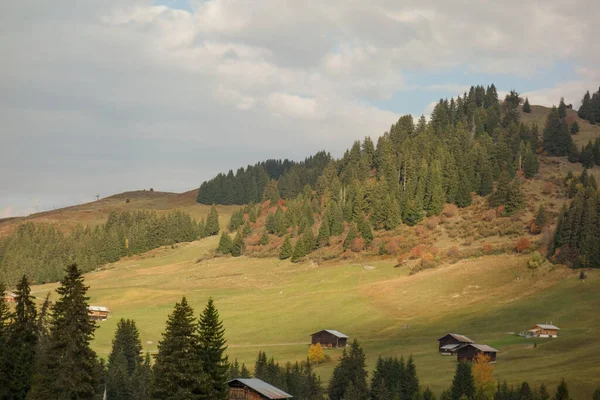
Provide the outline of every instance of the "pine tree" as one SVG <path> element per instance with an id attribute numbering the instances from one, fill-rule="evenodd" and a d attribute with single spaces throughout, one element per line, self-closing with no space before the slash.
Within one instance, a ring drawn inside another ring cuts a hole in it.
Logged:
<path id="1" fill-rule="evenodd" d="M 428 175 L 426 189 L 426 203 L 425 207 L 428 216 L 439 215 L 444 207 L 445 199 L 445 195 L 443 187 L 443 176 L 440 160 L 434 160 L 431 166 L 428 170 Z"/>
<path id="2" fill-rule="evenodd" d="M 576 121 L 571 125 L 570 130 L 571 134 L 573 135 L 579 132 L 580 130 L 580 128 L 577 122 Z"/>
<path id="3" fill-rule="evenodd" d="M 208 390 L 202 398 L 208 400 L 226 400 L 228 396 L 227 375 L 229 366 L 227 356 L 224 354 L 227 348 L 224 333 L 223 323 L 219 318 L 219 314 L 211 297 L 199 319 L 198 328 L 199 355 L 203 366 L 203 370 L 208 376 Z"/>
<path id="4" fill-rule="evenodd" d="M 367 400 L 369 393 L 367 386 L 367 375 L 365 361 L 365 354 L 356 340 L 354 340 L 350 347 L 350 351 L 344 350 L 338 364 L 334 369 L 333 374 L 329 383 L 328 392 L 330 400 L 336 400 L 347 399 L 349 395 L 357 399 Z"/>
<path id="5" fill-rule="evenodd" d="M 133 381 L 135 382 L 134 395 L 133 400 L 148 400 L 151 396 L 151 391 L 152 371 L 150 354 L 147 352 L 144 358 L 144 361 L 140 368 L 136 370 L 133 377 Z"/>
<path id="6" fill-rule="evenodd" d="M 404 371 L 403 378 L 401 382 L 401 398 L 411 399 L 415 399 L 417 397 L 419 389 L 419 382 L 416 371 L 416 367 L 413 360 L 412 355 L 410 355 L 405 365 Z"/>
<path id="7" fill-rule="evenodd" d="M 204 229 L 205 236 L 213 236 L 218 234 L 220 229 L 219 224 L 218 213 L 214 204 L 213 204 L 207 217 L 205 227 L 205 231 Z"/>
<path id="8" fill-rule="evenodd" d="M 509 186 L 508 195 L 506 200 L 504 204 L 505 208 L 505 215 L 511 215 L 515 212 L 523 208 L 525 204 L 524 196 L 521 190 L 519 178 L 515 178 Z"/>
<path id="9" fill-rule="evenodd" d="M 352 240 L 353 240 L 357 237 L 357 233 L 355 225 L 351 222 L 350 227 L 348 233 L 343 243 L 343 249 L 346 250 L 350 247 Z"/>
<path id="10" fill-rule="evenodd" d="M 570 400 L 570 398 L 567 385 L 564 379 L 563 379 L 558 386 L 555 393 L 554 400 Z"/>
<path id="11" fill-rule="evenodd" d="M 243 362 L 241 368 L 240 373 L 240 377 L 243 378 L 251 378 L 252 376 L 250 372 L 247 368 Z"/>
<path id="12" fill-rule="evenodd" d="M 293 249 L 289 236 L 286 236 L 282 245 L 280 249 L 279 258 L 282 260 L 284 260 L 291 257 L 293 253 Z"/>
<path id="13" fill-rule="evenodd" d="M 108 360 L 106 384 L 108 397 L 112 399 L 134 399 L 139 390 L 136 374 L 143 364 L 142 353 L 142 346 L 138 330 L 133 320 L 129 320 L 121 319 L 118 323 L 114 338 L 112 344 L 112 348 Z"/>
<path id="14" fill-rule="evenodd" d="M 364 215 L 364 214 L 361 213 L 357 218 L 357 226 L 360 233 L 360 234 L 365 241 L 366 245 L 369 245 L 373 239 L 373 235 L 370 224 L 367 221 Z"/>
<path id="15" fill-rule="evenodd" d="M 542 383 L 537 391 L 537 400 L 549 400 L 550 398 L 550 396 L 545 385 Z"/>
<path id="16" fill-rule="evenodd" d="M 547 222 L 547 215 L 545 209 L 543 205 L 540 205 L 536 214 L 534 221 L 535 225 L 541 228 L 545 226 Z"/>
<path id="17" fill-rule="evenodd" d="M 534 177 L 537 173 L 539 169 L 539 162 L 529 146 L 528 146 L 524 157 L 524 161 L 523 166 L 525 177 L 530 179 Z"/>
<path id="18" fill-rule="evenodd" d="M 326 219 L 324 219 L 321 224 L 318 234 L 317 238 L 317 242 L 320 247 L 329 245 L 329 239 L 331 235 L 329 221 Z"/>
<path id="19" fill-rule="evenodd" d="M 475 390 L 473 378 L 471 371 L 471 365 L 465 362 L 459 362 L 457 366 L 456 371 L 452 385 L 450 391 L 452 400 L 460 400 L 462 396 L 466 396 L 468 399 L 472 399 L 475 394 Z"/>
<path id="20" fill-rule="evenodd" d="M 100 381 L 98 363 L 95 352 L 91 349 L 90 345 L 96 326 L 88 314 L 88 298 L 86 295 L 88 287 L 84 285 L 83 278 L 75 263 L 66 269 L 67 274 L 63 279 L 57 292 L 61 297 L 53 306 L 53 316 L 47 352 L 39 359 L 29 395 L 30 399 L 71 398 L 93 398 L 100 390 L 99 385 Z"/>
<path id="21" fill-rule="evenodd" d="M 471 189 L 471 183 L 467 174 L 463 172 L 460 175 L 460 181 L 455 202 L 457 206 L 462 208 L 470 206 L 472 204 Z"/>
<path id="22" fill-rule="evenodd" d="M 566 118 L 566 105 L 564 101 L 564 98 L 561 97 L 559 104 L 558 110 L 558 114 L 561 119 L 562 119 Z"/>
<path id="23" fill-rule="evenodd" d="M 595 390 L 592 398 L 594 400 L 600 400 L 600 386 L 599 388 Z"/>
<path id="24" fill-rule="evenodd" d="M 238 257 L 242 255 L 243 255 L 245 248 L 245 244 L 243 236 L 244 236 L 242 232 L 238 232 L 232 244 L 231 253 L 233 257 Z"/>
<path id="25" fill-rule="evenodd" d="M 16 287 L 15 298 L 16 305 L 12 323 L 10 327 L 7 352 L 10 359 L 9 383 L 8 390 L 13 399 L 25 399 L 26 396 L 30 389 L 35 359 L 35 355 L 38 336 L 37 335 L 37 322 L 36 318 L 37 314 L 36 308 L 27 277 L 23 276 Z"/>
<path id="26" fill-rule="evenodd" d="M 265 230 L 261 236 L 259 242 L 259 244 L 264 246 L 269 244 L 269 236 L 267 231 Z"/>
<path id="27" fill-rule="evenodd" d="M 525 101 L 523 105 L 523 112 L 526 113 L 531 113 L 531 107 L 527 97 L 526 97 Z"/>
<path id="28" fill-rule="evenodd" d="M 0 280 L 0 398 L 4 399 L 9 397 L 9 379 L 11 367 L 9 361 L 9 347 L 8 343 L 11 314 L 10 309 L 5 300 L 6 288 L 3 282 Z"/>
<path id="29" fill-rule="evenodd" d="M 486 196 L 493 192 L 493 173 L 489 162 L 486 162 L 482 168 L 479 186 L 477 192 L 481 196 Z"/>
<path id="30" fill-rule="evenodd" d="M 220 238 L 219 244 L 216 251 L 221 254 L 230 254 L 233 247 L 233 242 L 227 232 L 223 231 Z"/>
<path id="31" fill-rule="evenodd" d="M 330 208 L 331 212 L 329 221 L 330 223 L 330 230 L 331 236 L 337 236 L 341 235 L 344 231 L 344 217 L 342 209 L 338 202 L 333 202 Z"/>
<path id="32" fill-rule="evenodd" d="M 192 399 L 204 399 L 209 390 L 209 378 L 203 369 L 202 361 L 198 353 L 198 338 L 196 332 L 197 328 L 194 319 L 194 310 L 189 306 L 184 296 L 180 302 L 176 303 L 174 310 L 169 316 L 166 325 L 166 329 L 158 345 L 158 353 L 155 358 L 153 370 L 152 398 L 169 400 Z"/>

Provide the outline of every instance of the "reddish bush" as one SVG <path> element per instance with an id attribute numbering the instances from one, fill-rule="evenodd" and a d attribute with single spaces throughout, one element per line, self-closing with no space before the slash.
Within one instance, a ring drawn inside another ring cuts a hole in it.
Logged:
<path id="1" fill-rule="evenodd" d="M 457 246 L 452 246 L 448 251 L 448 257 L 455 259 L 458 259 L 460 256 L 460 251 Z"/>
<path id="2" fill-rule="evenodd" d="M 505 209 L 506 208 L 502 205 L 501 205 L 497 208 L 496 213 L 496 215 L 499 216 L 503 216 Z"/>
<path id="3" fill-rule="evenodd" d="M 434 216 L 429 218 L 425 221 L 425 226 L 430 230 L 435 230 L 439 224 L 440 223 L 440 219 L 438 216 Z"/>
<path id="4" fill-rule="evenodd" d="M 424 227 L 420 225 L 415 227 L 415 232 L 417 236 L 422 237 L 424 234 Z"/>
<path id="5" fill-rule="evenodd" d="M 553 190 L 553 186 L 555 186 L 550 182 L 546 182 L 543 187 L 542 192 L 542 193 L 547 195 L 552 194 Z"/>
<path id="6" fill-rule="evenodd" d="M 362 238 L 356 238 L 351 241 L 350 249 L 354 252 L 359 252 L 363 250 L 365 246 L 365 240 Z"/>
<path id="7" fill-rule="evenodd" d="M 456 217 L 458 214 L 458 208 L 456 205 L 452 204 L 446 204 L 443 209 L 442 214 L 443 215 L 446 217 Z"/>
<path id="8" fill-rule="evenodd" d="M 415 259 L 420 257 L 428 251 L 428 247 L 427 246 L 423 244 L 419 244 L 411 249 L 410 252 L 411 258 Z"/>
<path id="9" fill-rule="evenodd" d="M 520 237 L 515 246 L 515 251 L 520 252 L 518 253 L 531 249 L 531 243 L 529 239 L 524 237 Z"/>
<path id="10" fill-rule="evenodd" d="M 493 245 L 491 243 L 487 242 L 485 242 L 482 246 L 482 250 L 484 254 L 490 254 L 494 249 Z"/>
<path id="11" fill-rule="evenodd" d="M 385 247 L 386 251 L 387 254 L 392 255 L 396 255 L 398 252 L 399 248 L 399 244 L 397 240 L 391 240 L 391 241 L 387 243 Z"/>
<path id="12" fill-rule="evenodd" d="M 534 234 L 538 234 L 541 233 L 542 227 L 539 226 L 535 224 L 536 223 L 532 221 L 530 224 L 529 229 L 530 229 L 530 233 Z"/>
<path id="13" fill-rule="evenodd" d="M 397 259 L 398 266 L 402 266 L 403 265 L 407 262 L 410 257 L 410 253 L 402 253 Z"/>

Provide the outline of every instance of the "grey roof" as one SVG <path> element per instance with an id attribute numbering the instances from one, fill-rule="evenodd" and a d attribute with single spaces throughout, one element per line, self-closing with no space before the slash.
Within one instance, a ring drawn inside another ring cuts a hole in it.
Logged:
<path id="1" fill-rule="evenodd" d="M 449 335 L 453 337 L 461 342 L 466 343 L 474 343 L 474 341 L 467 337 L 463 335 L 451 333 L 449 333 L 437 339 L 438 341 L 445 337 Z"/>
<path id="2" fill-rule="evenodd" d="M 539 327 L 543 329 L 555 330 L 559 330 L 561 329 L 555 326 L 556 325 L 546 324 L 536 324 L 536 327 Z"/>
<path id="3" fill-rule="evenodd" d="M 232 380 L 228 382 L 228 384 L 235 381 L 239 382 L 245 386 L 246 386 L 261 394 L 269 399 L 289 399 L 293 397 L 293 396 L 257 378 L 238 378 Z"/>
<path id="4" fill-rule="evenodd" d="M 325 331 L 339 338 L 349 338 L 348 336 L 336 330 L 332 330 L 326 329 L 312 334 L 311 336 L 315 334 L 320 332 Z"/>
<path id="5" fill-rule="evenodd" d="M 101 306 L 90 306 L 89 305 L 88 310 L 92 311 L 96 311 L 109 312 L 109 309 L 107 307 Z"/>
<path id="6" fill-rule="evenodd" d="M 442 346 L 441 349 L 447 350 L 451 350 L 456 348 L 462 345 L 456 344 L 450 344 L 448 345 Z"/>
<path id="7" fill-rule="evenodd" d="M 474 347 L 479 350 L 483 352 L 498 352 L 498 350 L 493 348 L 490 346 L 483 344 L 477 344 L 471 343 L 464 346 L 462 347 L 466 347 L 470 346 Z"/>

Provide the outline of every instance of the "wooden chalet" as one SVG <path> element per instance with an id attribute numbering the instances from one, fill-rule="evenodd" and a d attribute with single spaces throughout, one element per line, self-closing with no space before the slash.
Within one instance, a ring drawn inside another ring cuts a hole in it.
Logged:
<path id="1" fill-rule="evenodd" d="M 558 336 L 558 332 L 559 328 L 551 324 L 537 324 L 527 332 L 527 336 L 530 337 L 555 338 Z"/>
<path id="2" fill-rule="evenodd" d="M 229 390 L 229 400 L 260 400 L 291 399 L 293 396 L 257 378 L 237 378 L 228 382 Z"/>
<path id="3" fill-rule="evenodd" d="M 338 331 L 334 330 L 322 330 L 311 335 L 312 339 L 311 343 L 314 345 L 320 342 L 321 346 L 330 348 L 333 347 L 345 347 L 347 344 L 348 336 Z"/>
<path id="4" fill-rule="evenodd" d="M 16 300 L 16 294 L 15 294 L 11 292 L 7 292 L 9 293 L 5 293 L 3 298 L 4 302 L 9 303 L 14 303 Z"/>
<path id="5" fill-rule="evenodd" d="M 89 306 L 88 309 L 88 314 L 92 320 L 97 321 L 99 321 L 106 320 L 110 314 L 110 310 L 106 307 L 100 306 Z"/>
<path id="6" fill-rule="evenodd" d="M 479 353 L 487 354 L 490 358 L 490 362 L 495 362 L 496 358 L 497 350 L 487 345 L 483 344 L 479 344 L 469 343 L 462 346 L 458 348 L 456 352 L 458 361 L 473 361 Z"/>
<path id="7" fill-rule="evenodd" d="M 451 333 L 448 334 L 437 339 L 439 343 L 439 350 L 440 354 L 445 355 L 451 355 L 456 354 L 456 351 L 462 346 L 469 344 L 474 343 L 474 341 L 467 337 L 463 335 Z"/>

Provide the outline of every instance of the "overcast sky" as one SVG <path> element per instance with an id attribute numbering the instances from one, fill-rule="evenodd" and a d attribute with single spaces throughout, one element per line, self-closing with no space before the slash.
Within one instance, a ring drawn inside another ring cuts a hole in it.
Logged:
<path id="1" fill-rule="evenodd" d="M 495 83 L 500 91 L 519 90 L 534 104 L 554 105 L 562 95 L 577 108 L 585 90 L 600 86 L 600 0 L 487 1 L 405 0 L 346 1 L 342 0 L 9 0 L 0 2 L 0 140 L 0 218 L 89 201 L 123 191 L 150 188 L 167 191 L 188 191 L 217 173 L 269 158 L 301 159 L 323 148 L 337 157 L 358 138 L 381 135 L 403 113 L 428 114 L 436 98 L 457 96 L 472 84 Z"/>

